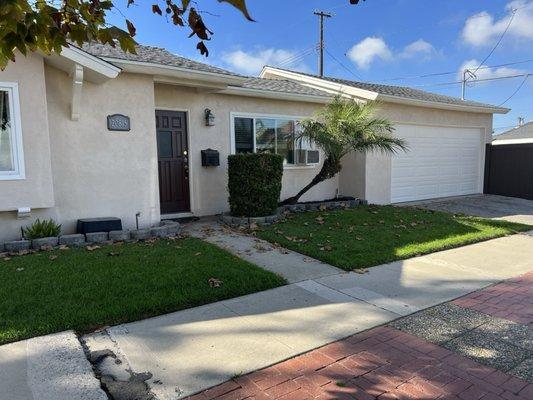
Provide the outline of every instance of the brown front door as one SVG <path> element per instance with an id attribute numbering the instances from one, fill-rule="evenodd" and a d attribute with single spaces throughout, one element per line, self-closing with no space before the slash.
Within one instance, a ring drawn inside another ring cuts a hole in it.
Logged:
<path id="1" fill-rule="evenodd" d="M 161 213 L 166 214 L 190 211 L 188 159 L 187 127 L 186 122 L 186 114 L 183 112 L 156 110 L 156 125 L 158 152 L 159 188 Z"/>

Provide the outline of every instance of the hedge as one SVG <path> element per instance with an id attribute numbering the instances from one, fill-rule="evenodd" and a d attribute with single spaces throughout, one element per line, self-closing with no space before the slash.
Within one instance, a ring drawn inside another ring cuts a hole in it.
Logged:
<path id="1" fill-rule="evenodd" d="M 280 155 L 265 153 L 259 154 L 244 154 L 230 155 L 228 158 L 228 168 L 229 180 L 228 184 L 231 215 L 238 217 L 258 217 L 271 215 L 276 213 L 280 196 L 283 170 L 283 157 Z"/>

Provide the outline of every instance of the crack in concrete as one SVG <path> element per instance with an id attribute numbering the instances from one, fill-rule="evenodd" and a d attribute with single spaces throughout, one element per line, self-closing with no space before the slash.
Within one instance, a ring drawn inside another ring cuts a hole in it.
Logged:
<path id="1" fill-rule="evenodd" d="M 103 348 L 91 351 L 90 347 L 85 339 L 79 338 L 80 342 L 84 350 L 86 357 L 91 364 L 96 378 L 100 381 L 101 387 L 105 392 L 110 400 L 156 400 L 155 396 L 151 391 L 147 381 L 153 377 L 150 372 L 135 373 L 130 367 L 127 362 L 125 362 L 112 350 L 108 348 Z M 110 341 L 115 345 L 116 343 L 107 332 L 102 332 L 97 334 L 106 341 Z"/>

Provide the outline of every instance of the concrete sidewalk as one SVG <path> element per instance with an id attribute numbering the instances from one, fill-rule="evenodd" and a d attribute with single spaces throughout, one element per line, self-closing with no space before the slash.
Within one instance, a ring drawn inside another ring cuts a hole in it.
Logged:
<path id="1" fill-rule="evenodd" d="M 0 399 L 13 400 L 108 400 L 107 396 L 100 386 L 99 380 L 94 376 L 92 367 L 85 355 L 82 346 L 73 331 L 59 333 L 30 339 L 0 346 Z"/>
<path id="2" fill-rule="evenodd" d="M 222 230 L 215 235 L 208 233 L 213 227 L 203 228 L 196 225 L 191 233 L 205 232 L 206 239 L 268 269 L 276 271 L 295 283 L 271 290 L 108 329 L 106 335 L 89 335 L 85 339 L 90 350 L 102 350 L 108 348 L 121 355 L 124 367 L 138 373 L 148 372 L 152 376 L 146 381 L 152 392 L 161 400 L 181 398 L 225 381 L 235 376 L 261 368 L 369 328 L 383 324 L 399 317 L 458 297 L 504 279 L 533 270 L 533 236 L 524 233 L 372 268 L 366 274 L 346 273 L 312 260 L 298 261 L 295 253 L 263 248 L 266 244 L 260 240 Z M 244 240 L 252 241 L 255 251 L 243 245 Z"/>

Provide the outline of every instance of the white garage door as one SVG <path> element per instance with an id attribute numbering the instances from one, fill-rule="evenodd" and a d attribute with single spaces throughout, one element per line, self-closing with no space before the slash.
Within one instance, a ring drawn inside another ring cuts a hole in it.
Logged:
<path id="1" fill-rule="evenodd" d="M 482 130 L 477 128 L 455 128 L 403 125 L 396 125 L 396 135 L 405 139 L 409 148 L 408 152 L 396 155 L 392 157 L 391 199 L 393 203 L 442 197 L 471 194 L 481 192 L 481 162 L 484 146 L 482 138 Z"/>

